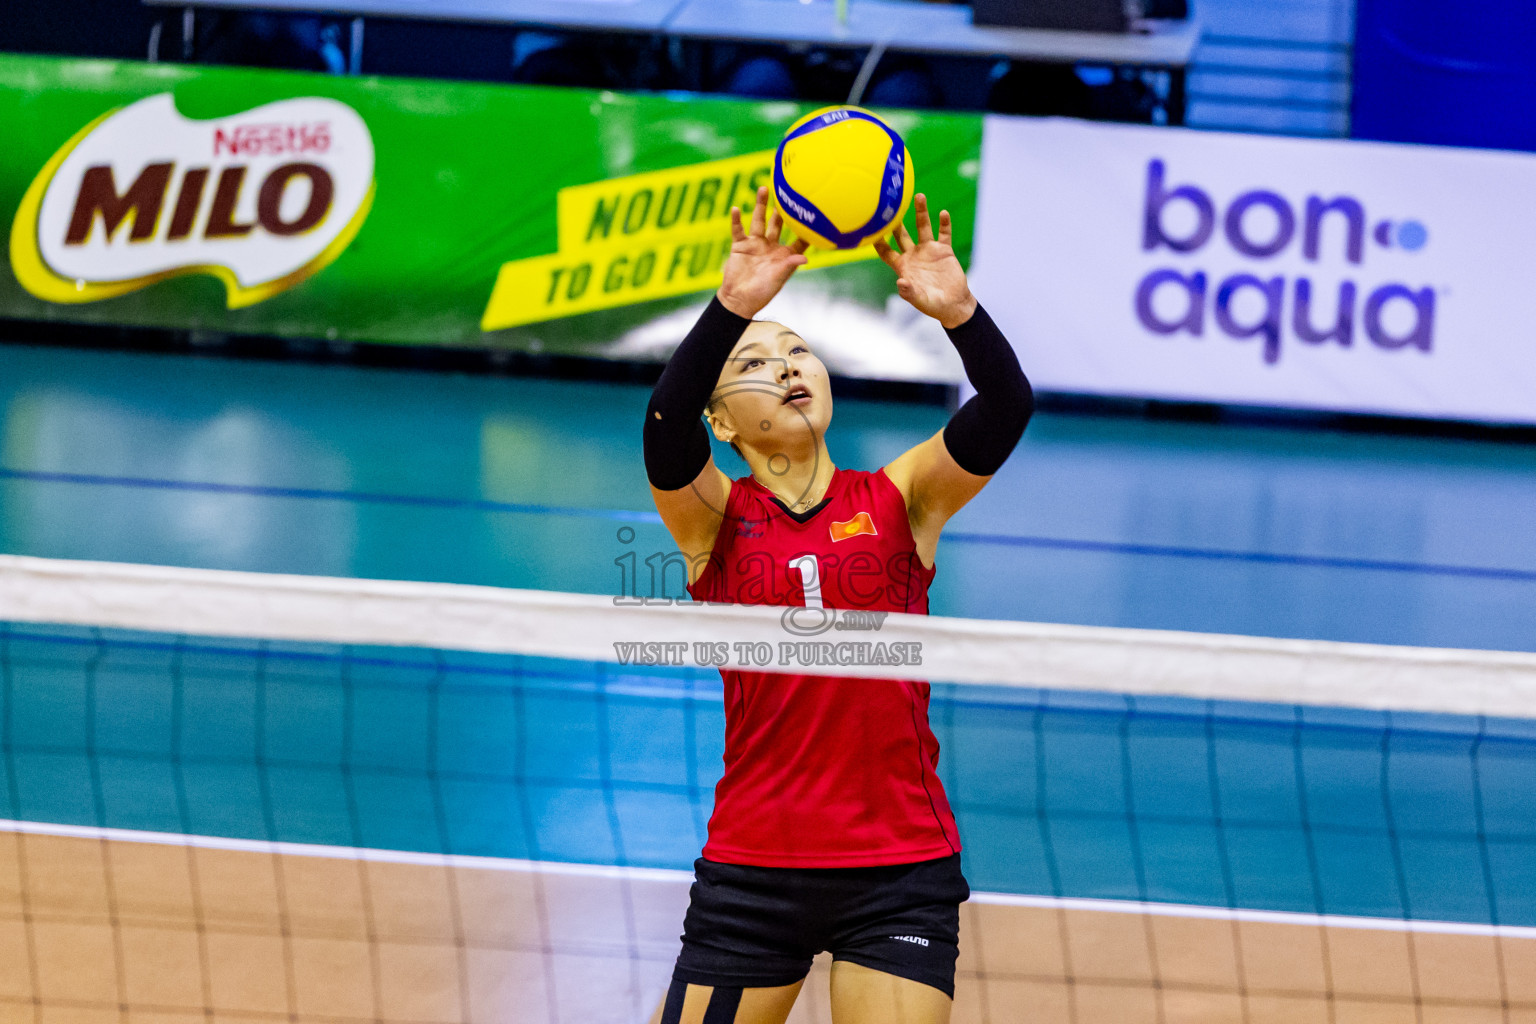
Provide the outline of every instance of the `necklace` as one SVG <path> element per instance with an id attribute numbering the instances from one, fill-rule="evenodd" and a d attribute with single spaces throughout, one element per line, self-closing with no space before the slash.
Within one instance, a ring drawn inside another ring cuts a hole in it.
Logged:
<path id="1" fill-rule="evenodd" d="M 805 497 L 795 502 L 789 506 L 792 510 L 798 510 L 807 509 L 817 504 L 819 502 L 808 497 Z M 826 496 L 823 493 L 823 498 Z"/>

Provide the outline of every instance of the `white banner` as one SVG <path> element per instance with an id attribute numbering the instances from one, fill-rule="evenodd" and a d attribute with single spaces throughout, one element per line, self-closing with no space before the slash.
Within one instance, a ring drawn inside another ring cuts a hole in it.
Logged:
<path id="1" fill-rule="evenodd" d="M 1283 139 L 1174 129 L 990 116 L 985 125 L 972 278 L 976 292 L 1017 348 L 1026 372 L 1041 390 L 1506 422 L 1536 423 L 1536 155 L 1330 140 Z"/>

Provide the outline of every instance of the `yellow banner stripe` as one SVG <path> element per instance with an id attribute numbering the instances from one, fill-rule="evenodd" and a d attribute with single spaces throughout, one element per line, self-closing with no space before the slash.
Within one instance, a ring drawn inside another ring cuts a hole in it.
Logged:
<path id="1" fill-rule="evenodd" d="M 492 331 L 717 288 L 730 246 L 729 208 L 736 204 L 749 216 L 758 184 L 769 184 L 773 150 L 563 188 L 557 195 L 557 253 L 508 262 L 501 266 L 481 323 L 482 330 Z M 872 247 L 855 250 L 811 250 L 809 269 L 876 258 Z"/>
<path id="2" fill-rule="evenodd" d="M 692 233 L 716 225 L 721 235 L 728 234 L 729 210 L 733 204 L 750 214 L 758 186 L 771 186 L 773 150 L 766 151 L 564 188 L 557 198 L 558 246 L 561 251 L 623 239 L 638 241 L 676 232 Z"/>

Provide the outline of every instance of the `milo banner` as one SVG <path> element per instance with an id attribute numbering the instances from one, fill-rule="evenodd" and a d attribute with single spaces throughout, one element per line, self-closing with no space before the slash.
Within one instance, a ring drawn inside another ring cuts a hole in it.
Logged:
<path id="1" fill-rule="evenodd" d="M 0 275 L 0 317 L 406 344 L 474 347 L 626 359 L 664 359 L 721 278 L 732 204 L 750 212 L 757 186 L 768 183 L 776 141 L 808 105 L 554 89 L 0 55 L 0 209 L 8 228 L 7 267 Z M 958 380 L 959 365 L 941 331 L 895 298 L 893 275 L 869 250 L 817 254 L 765 314 L 790 323 L 813 343 L 834 372 L 875 379 Z M 971 115 L 886 112 L 913 152 L 919 188 L 955 214 L 957 249 L 968 259 L 974 216 L 982 121 Z"/>

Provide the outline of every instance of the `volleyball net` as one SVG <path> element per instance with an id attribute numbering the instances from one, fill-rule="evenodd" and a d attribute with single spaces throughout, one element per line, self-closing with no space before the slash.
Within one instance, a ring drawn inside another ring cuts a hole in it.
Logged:
<path id="1" fill-rule="evenodd" d="M 931 719 L 975 897 L 964 907 L 955 1021 L 1532 1021 L 1536 1003 L 1536 656 L 903 616 L 812 623 L 775 608 L 616 603 L 612 598 L 429 584 L 277 576 L 0 557 L 0 1020 L 172 1018 L 315 1021 L 643 1022 L 665 990 L 721 764 L 724 720 L 717 663 L 862 678 L 893 675 L 889 657 L 922 659 L 898 674 L 934 679 Z M 825 963 L 819 961 L 792 1020 L 827 1020 Z"/>

